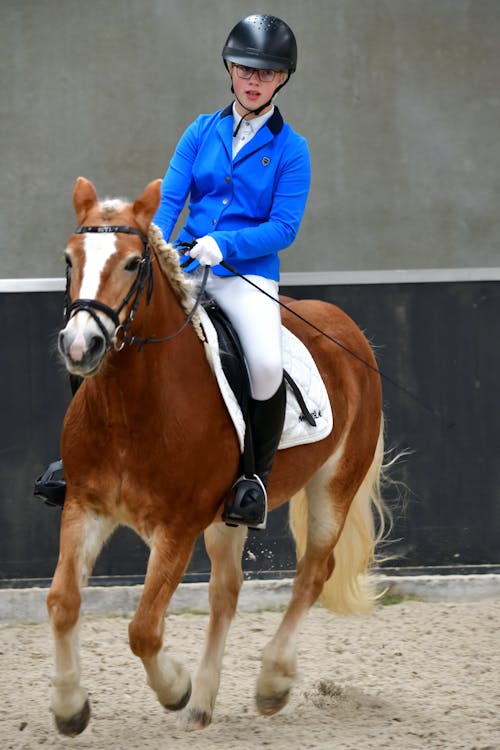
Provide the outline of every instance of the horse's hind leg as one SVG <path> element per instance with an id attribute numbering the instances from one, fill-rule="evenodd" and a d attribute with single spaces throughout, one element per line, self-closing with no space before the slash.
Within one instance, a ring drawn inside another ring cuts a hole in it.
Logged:
<path id="1" fill-rule="evenodd" d="M 207 528 L 205 532 L 205 545 L 211 561 L 211 573 L 209 589 L 210 616 L 203 655 L 193 681 L 193 692 L 182 721 L 183 728 L 188 729 L 204 728 L 210 724 L 220 681 L 224 649 L 228 631 L 236 610 L 239 592 L 243 581 L 241 563 L 242 553 L 247 531 L 245 527 L 230 528 L 223 524 L 217 523 Z"/>
<path id="2" fill-rule="evenodd" d="M 296 671 L 296 638 L 302 619 L 319 596 L 334 567 L 334 548 L 343 529 L 350 505 L 358 490 L 364 472 L 361 466 L 344 473 L 339 467 L 342 463 L 343 451 L 340 447 L 326 464 L 321 468 L 307 485 L 307 516 L 304 520 L 307 525 L 307 544 L 303 555 L 298 564 L 291 600 L 278 630 L 274 637 L 264 649 L 262 665 L 257 684 L 256 701 L 259 712 L 268 715 L 274 714 L 286 704 Z"/>
<path id="3" fill-rule="evenodd" d="M 47 597 L 47 606 L 54 639 L 55 651 L 55 674 L 52 680 L 53 687 L 51 705 L 57 728 L 64 735 L 75 736 L 84 730 L 90 718 L 90 708 L 86 690 L 80 684 L 80 668 L 78 634 L 78 623 L 81 601 L 80 588 L 85 584 L 104 542 L 115 526 L 107 519 L 98 519 L 87 515 L 77 506 L 66 501 L 61 527 L 59 559 L 50 590 Z"/>
<path id="4" fill-rule="evenodd" d="M 256 687 L 256 703 L 258 711 L 265 715 L 271 715 L 281 710 L 288 700 L 290 691 L 296 676 L 296 643 L 297 635 L 302 619 L 318 597 L 325 581 L 331 571 L 332 557 L 331 553 L 332 545 L 327 545 L 309 549 L 305 556 L 298 564 L 291 600 L 278 630 L 273 638 L 264 649 L 261 668 Z"/>

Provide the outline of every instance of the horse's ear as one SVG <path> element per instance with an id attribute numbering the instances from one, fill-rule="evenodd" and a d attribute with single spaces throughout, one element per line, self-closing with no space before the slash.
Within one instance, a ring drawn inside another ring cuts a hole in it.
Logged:
<path id="1" fill-rule="evenodd" d="M 153 217 L 156 212 L 160 202 L 161 192 L 161 179 L 157 179 L 149 183 L 146 187 L 141 196 L 136 199 L 133 205 L 133 212 L 138 224 L 144 232 L 147 232 Z"/>
<path id="2" fill-rule="evenodd" d="M 78 223 L 81 224 L 88 213 L 97 203 L 98 199 L 96 190 L 92 182 L 83 177 L 79 177 L 76 182 L 73 192 L 73 203 Z"/>

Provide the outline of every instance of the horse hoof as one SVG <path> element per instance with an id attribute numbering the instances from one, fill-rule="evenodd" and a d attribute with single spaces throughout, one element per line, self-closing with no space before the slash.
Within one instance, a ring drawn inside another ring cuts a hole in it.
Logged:
<path id="1" fill-rule="evenodd" d="M 91 714 L 89 701 L 87 699 L 80 712 L 67 719 L 62 719 L 61 717 L 55 716 L 56 727 L 60 734 L 71 737 L 74 737 L 80 734 L 84 731 L 88 724 Z"/>
<path id="2" fill-rule="evenodd" d="M 187 711 L 180 724 L 180 728 L 189 731 L 204 729 L 210 725 L 212 720 L 212 717 L 210 713 L 201 709 L 192 708 Z"/>
<path id="3" fill-rule="evenodd" d="M 288 701 L 291 690 L 287 690 L 278 694 L 268 696 L 256 695 L 256 706 L 258 711 L 261 715 L 270 716 L 278 712 L 285 706 Z"/>
<path id="4" fill-rule="evenodd" d="M 182 709 L 186 706 L 189 701 L 191 694 L 192 686 L 191 688 L 191 681 L 186 692 L 177 703 L 173 704 L 164 704 L 165 708 L 170 711 L 178 711 Z"/>

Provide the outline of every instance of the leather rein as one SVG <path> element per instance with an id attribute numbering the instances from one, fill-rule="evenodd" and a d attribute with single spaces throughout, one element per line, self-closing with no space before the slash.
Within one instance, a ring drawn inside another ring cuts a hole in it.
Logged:
<path id="1" fill-rule="evenodd" d="M 71 274 L 70 265 L 66 265 L 65 317 L 66 325 L 73 316 L 82 311 L 88 313 L 96 323 L 104 337 L 107 351 L 112 348 L 116 351 L 120 351 L 126 344 L 137 346 L 140 351 L 146 344 L 167 342 L 180 334 L 191 321 L 199 305 L 204 292 L 208 271 L 208 266 L 202 280 L 199 291 L 193 306 L 180 328 L 173 333 L 162 337 L 149 336 L 144 338 L 128 334 L 128 330 L 135 316 L 142 294 L 146 289 L 146 304 L 150 303 L 153 291 L 153 271 L 151 247 L 147 236 L 140 229 L 124 225 L 97 225 L 93 226 L 83 225 L 75 229 L 75 234 L 98 233 L 119 233 L 139 236 L 142 240 L 143 248 L 138 270 L 132 285 L 116 310 L 98 300 L 81 298 L 71 301 L 69 294 Z M 112 321 L 115 327 L 111 335 L 97 313 L 102 313 Z M 120 322 L 120 314 L 131 301 L 128 313 L 123 323 Z"/>

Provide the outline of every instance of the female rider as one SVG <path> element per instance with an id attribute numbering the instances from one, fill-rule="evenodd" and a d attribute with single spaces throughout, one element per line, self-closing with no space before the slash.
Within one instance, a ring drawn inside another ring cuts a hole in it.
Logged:
<path id="1" fill-rule="evenodd" d="M 255 454 L 255 476 L 239 478 L 225 506 L 223 518 L 229 524 L 245 524 L 252 528 L 265 528 L 267 513 L 266 483 L 283 428 L 286 401 L 281 352 L 281 317 L 278 303 L 279 251 L 293 243 L 300 225 L 310 187 L 310 160 L 306 140 L 285 123 L 273 99 L 296 69 L 297 49 L 294 34 L 285 22 L 271 15 L 252 15 L 243 19 L 231 30 L 221 54 L 231 80 L 234 101 L 226 109 L 199 116 L 188 128 L 178 143 L 163 181 L 161 203 L 154 220 L 168 240 L 188 197 L 189 201 L 187 220 L 176 239 L 179 243 L 197 241 L 188 253 L 194 261 L 185 269 L 192 274 L 199 265 L 211 267 L 206 289 L 229 318 L 239 336 L 246 359 L 251 389 L 249 415 Z M 265 291 L 270 298 L 220 264 L 226 262 Z"/>

